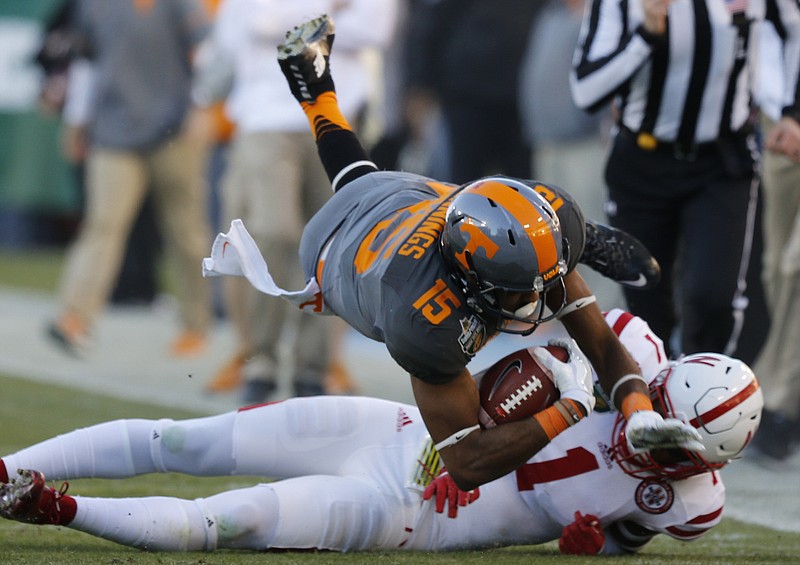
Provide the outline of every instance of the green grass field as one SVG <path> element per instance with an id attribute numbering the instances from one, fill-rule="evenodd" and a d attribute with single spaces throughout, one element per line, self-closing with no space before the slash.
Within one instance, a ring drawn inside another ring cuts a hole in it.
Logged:
<path id="1" fill-rule="evenodd" d="M 65 528 L 30 526 L 0 519 L 0 565 L 84 564 L 143 565 L 159 564 L 234 565 L 257 563 L 334 563 L 353 564 L 372 563 L 377 559 L 386 564 L 455 564 L 490 563 L 498 565 L 528 563 L 539 565 L 612 562 L 611 558 L 580 559 L 560 556 L 556 544 L 495 549 L 490 551 L 445 553 L 441 554 L 398 552 L 343 554 L 311 552 L 271 553 L 222 551 L 215 553 L 148 553 L 124 547 Z M 96 396 L 50 385 L 44 385 L 0 374 L 0 456 L 30 444 L 76 428 L 118 418 L 185 418 L 196 414 Z M 725 519 L 721 525 L 704 538 L 691 543 L 681 543 L 664 537 L 658 538 L 639 555 L 623 559 L 628 564 L 739 564 L 795 563 L 800 552 L 800 533 L 788 534 Z M 194 498 L 257 482 L 257 478 L 194 478 L 170 474 L 145 476 L 124 480 L 91 480 L 71 481 L 70 492 L 74 494 L 117 497 L 158 495 Z M 0 285 L 46 292 L 54 291 L 64 252 L 56 250 L 14 252 L 0 249 Z"/>
<path id="2" fill-rule="evenodd" d="M 345 554 L 310 552 L 273 553 L 226 551 L 212 553 L 148 553 L 124 547 L 61 527 L 39 527 L 0 520 L 0 563 L 20 565 L 61 564 L 187 564 L 210 565 L 264 563 L 337 563 L 354 564 L 371 563 L 378 558 L 388 564 L 534 563 L 538 565 L 586 562 L 580 559 L 560 556 L 554 543 L 537 546 L 515 547 L 476 552 L 458 552 L 439 554 L 400 552 Z M 0 453 L 8 453 L 32 443 L 75 428 L 113 419 L 129 417 L 157 418 L 161 417 L 184 418 L 195 414 L 96 396 L 50 385 L 44 385 L 0 375 L 0 420 L 3 432 L 0 438 Z M 800 549 L 800 533 L 788 534 L 725 519 L 721 526 L 702 539 L 691 543 L 680 543 L 667 538 L 657 539 L 640 555 L 624 559 L 627 564 L 743 564 L 796 562 Z M 72 481 L 70 492 L 83 495 L 120 497 L 125 496 L 160 495 L 194 498 L 253 483 L 257 478 L 193 478 L 169 474 L 144 476 L 125 480 L 88 480 Z M 593 558 L 594 563 L 610 562 L 611 558 Z"/>

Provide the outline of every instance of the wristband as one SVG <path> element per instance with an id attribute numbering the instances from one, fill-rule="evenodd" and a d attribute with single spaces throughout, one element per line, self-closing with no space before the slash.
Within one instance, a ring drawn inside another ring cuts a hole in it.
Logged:
<path id="1" fill-rule="evenodd" d="M 647 383 L 641 375 L 635 374 L 629 374 L 622 377 L 613 385 L 609 398 L 613 406 L 619 410 L 616 404 L 615 399 L 616 394 L 619 387 L 623 384 L 631 380 L 635 380 L 636 379 L 641 380 L 647 387 Z"/>
<path id="2" fill-rule="evenodd" d="M 652 402 L 648 396 L 640 392 L 634 392 L 627 395 L 624 399 L 622 403 L 621 411 L 627 421 L 631 414 L 637 411 L 646 410 L 653 410 Z"/>
<path id="3" fill-rule="evenodd" d="M 533 417 L 537 422 L 550 440 L 582 419 L 582 412 L 578 407 L 576 402 L 570 399 L 562 399 L 556 401 L 550 407 L 535 414 Z"/>

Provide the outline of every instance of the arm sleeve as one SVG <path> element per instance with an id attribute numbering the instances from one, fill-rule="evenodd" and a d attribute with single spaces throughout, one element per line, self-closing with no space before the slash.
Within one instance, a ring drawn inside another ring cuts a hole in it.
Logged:
<path id="1" fill-rule="evenodd" d="M 386 318 L 385 343 L 388 351 L 394 360 L 406 371 L 413 376 L 431 384 L 444 384 L 455 379 L 469 362 L 469 358 L 452 338 L 452 329 L 445 325 L 436 326 L 429 323 L 416 311 L 409 316 L 409 311 L 394 307 L 391 312 L 396 314 L 395 319 Z"/>

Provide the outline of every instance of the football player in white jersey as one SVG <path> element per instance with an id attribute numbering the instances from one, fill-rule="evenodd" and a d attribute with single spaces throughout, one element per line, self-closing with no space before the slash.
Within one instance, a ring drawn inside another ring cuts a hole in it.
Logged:
<path id="1" fill-rule="evenodd" d="M 679 449 L 634 453 L 625 437 L 626 420 L 599 400 L 597 409 L 580 424 L 562 432 L 518 470 L 469 492 L 459 491 L 444 469 L 416 407 L 380 399 L 329 396 L 291 399 L 210 417 L 179 421 L 118 420 L 70 432 L 1 458 L 0 516 L 23 522 L 62 525 L 123 544 L 150 550 L 193 551 L 224 549 L 314 548 L 341 551 L 381 549 L 444 550 L 541 543 L 557 539 L 564 554 L 615 554 L 637 551 L 658 532 L 683 540 L 696 539 L 720 521 L 726 489 L 716 471 L 741 452 L 757 430 L 763 401 L 757 380 L 746 364 L 719 354 L 696 354 L 668 365 L 662 344 L 642 320 L 618 309 L 606 314 L 606 320 L 649 379 L 652 402 L 665 418 L 675 417 L 698 430 L 705 448 L 702 453 Z M 57 490 L 44 479 L 121 478 L 153 472 L 176 472 L 204 476 L 256 475 L 279 480 L 192 500 L 164 497 L 126 498 L 93 498 L 68 495 L 66 482 Z M 569 364 L 553 365 L 555 374 L 584 362 L 575 354 Z"/>

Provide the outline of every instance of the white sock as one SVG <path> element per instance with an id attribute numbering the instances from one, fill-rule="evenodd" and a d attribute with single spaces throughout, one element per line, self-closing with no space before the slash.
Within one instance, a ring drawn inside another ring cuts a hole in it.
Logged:
<path id="1" fill-rule="evenodd" d="M 23 449 L 16 453 L 3 457 L 10 478 L 15 477 L 17 469 L 34 469 L 43 472 L 49 481 L 83 477 L 88 478 L 94 477 L 121 478 L 155 471 L 150 454 L 148 439 L 155 422 L 146 420 L 116 420 L 63 434 Z"/>
<path id="2" fill-rule="evenodd" d="M 193 501 L 165 497 L 127 498 L 116 499 L 75 497 L 77 504 L 76 516 L 68 527 L 128 546 L 150 550 L 177 551 L 201 551 L 215 547 L 208 547 L 207 522 L 198 505 Z"/>
<path id="3" fill-rule="evenodd" d="M 263 484 L 252 487 L 224 492 L 213 496 L 192 501 L 165 497 L 129 498 L 116 499 L 76 497 L 77 513 L 68 527 L 128 546 L 151 550 L 172 551 L 212 551 L 218 548 L 261 550 L 270 546 L 278 521 L 278 499 L 271 487 Z"/>

